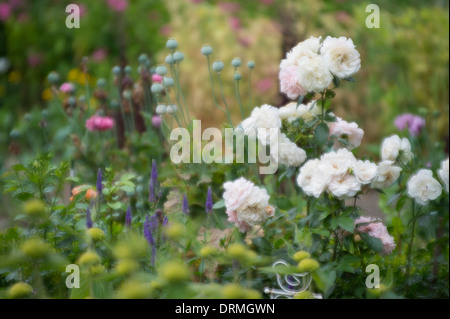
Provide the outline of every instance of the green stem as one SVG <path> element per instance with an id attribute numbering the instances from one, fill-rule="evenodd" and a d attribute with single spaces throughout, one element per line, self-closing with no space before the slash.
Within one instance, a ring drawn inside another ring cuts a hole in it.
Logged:
<path id="1" fill-rule="evenodd" d="M 413 198 L 412 201 L 412 216 L 411 223 L 412 221 L 411 236 L 410 241 L 408 246 L 407 259 L 407 264 L 405 276 L 405 279 L 408 280 L 410 275 L 411 267 L 411 261 L 413 244 L 415 233 L 415 227 L 418 215 L 419 214 L 415 215 L 415 202 Z"/>
<path id="2" fill-rule="evenodd" d="M 240 109 L 241 113 L 242 120 L 244 120 L 245 119 L 245 115 L 243 105 L 240 97 L 239 84 L 239 80 L 235 80 L 234 84 L 235 88 L 235 92 Z"/>
<path id="3" fill-rule="evenodd" d="M 219 72 L 218 76 L 220 88 L 222 99 L 226 108 L 226 113 L 229 124 L 233 127 L 233 125 L 230 114 L 229 110 L 225 97 L 223 87 L 223 85 L 220 74 Z"/>

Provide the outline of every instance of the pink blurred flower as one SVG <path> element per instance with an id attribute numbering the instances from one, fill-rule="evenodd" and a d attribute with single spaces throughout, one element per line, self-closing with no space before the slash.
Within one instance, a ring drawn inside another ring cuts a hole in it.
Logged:
<path id="1" fill-rule="evenodd" d="M 117 12 L 123 12 L 127 9 L 128 5 L 128 0 L 108 0 L 107 2 L 109 7 L 113 10 Z"/>
<path id="2" fill-rule="evenodd" d="M 222 2 L 218 4 L 219 8 L 224 12 L 229 13 L 233 13 L 239 10 L 240 10 L 241 7 L 239 3 L 233 2 Z"/>
<path id="3" fill-rule="evenodd" d="M 426 124 L 425 119 L 419 116 L 408 113 L 406 113 L 397 117 L 394 122 L 396 127 L 400 130 L 404 130 L 404 129 L 408 128 L 411 135 L 416 136 L 418 136 L 425 125 Z"/>
<path id="4" fill-rule="evenodd" d="M 27 59 L 28 65 L 32 68 L 34 68 L 38 66 L 42 63 L 43 60 L 42 55 L 33 53 L 29 55 L 28 55 Z"/>
<path id="5" fill-rule="evenodd" d="M 286 94 L 289 99 L 295 99 L 301 95 L 303 95 L 307 93 L 298 82 L 297 75 L 297 68 L 294 66 L 289 66 L 291 67 L 282 68 L 279 73 L 280 87 L 280 91 L 285 94 Z"/>
<path id="6" fill-rule="evenodd" d="M 172 30 L 171 26 L 168 24 L 161 26 L 159 30 L 160 34 L 167 37 L 171 34 Z"/>
<path id="7" fill-rule="evenodd" d="M 0 21 L 5 21 L 11 16 L 12 12 L 11 7 L 9 3 L 0 3 Z"/>
<path id="8" fill-rule="evenodd" d="M 232 30 L 236 31 L 241 28 L 241 20 L 237 17 L 230 17 L 228 21 L 230 26 Z"/>
<path id="9" fill-rule="evenodd" d="M 152 124 L 155 128 L 159 128 L 161 125 L 162 121 L 161 116 L 158 115 L 154 115 L 152 118 Z"/>
<path id="10" fill-rule="evenodd" d="M 341 22 L 346 22 L 351 19 L 351 16 L 345 11 L 340 11 L 336 13 L 336 19 Z"/>
<path id="11" fill-rule="evenodd" d="M 92 59 L 97 62 L 101 62 L 101 61 L 105 60 L 108 54 L 106 49 L 104 48 L 97 48 L 92 54 Z"/>
<path id="12" fill-rule="evenodd" d="M 9 0 L 9 4 L 11 5 L 11 8 L 15 9 L 21 7 L 23 4 L 22 0 Z"/>
<path id="13" fill-rule="evenodd" d="M 163 78 L 161 75 L 155 73 L 155 74 L 152 75 L 152 82 L 161 83 Z"/>
<path id="14" fill-rule="evenodd" d="M 21 12 L 18 16 L 17 20 L 21 23 L 23 23 L 28 22 L 29 18 L 28 14 L 25 12 Z"/>
<path id="15" fill-rule="evenodd" d="M 243 47 L 247 47 L 251 46 L 253 42 L 251 38 L 247 36 L 239 36 L 237 40 L 238 40 L 238 41 Z"/>
<path id="16" fill-rule="evenodd" d="M 110 130 L 114 125 L 114 121 L 112 118 L 108 117 L 104 117 L 96 115 L 94 115 L 86 121 L 85 126 L 89 131 L 101 131 Z"/>
<path id="17" fill-rule="evenodd" d="M 80 16 L 81 18 L 85 16 L 87 11 L 86 6 L 83 4 L 77 4 L 79 7 L 80 12 Z"/>
<path id="18" fill-rule="evenodd" d="M 59 90 L 64 93 L 70 93 L 74 91 L 75 89 L 72 83 L 71 83 L 65 82 L 67 83 L 63 83 L 60 87 Z"/>
<path id="19" fill-rule="evenodd" d="M 272 78 L 268 77 L 270 78 L 265 78 L 261 80 L 257 83 L 257 90 L 260 92 L 264 92 L 268 90 L 272 87 L 273 83 Z"/>
<path id="20" fill-rule="evenodd" d="M 385 225 L 381 222 L 374 218 L 370 217 L 364 217 L 362 216 L 355 220 L 354 225 L 355 225 L 355 231 L 361 233 L 366 233 L 372 237 L 377 238 L 381 240 L 383 244 L 383 254 L 390 254 L 395 249 L 396 245 L 392 236 L 390 236 Z M 356 227 L 359 224 L 363 224 L 367 223 L 367 225 L 360 226 Z"/>

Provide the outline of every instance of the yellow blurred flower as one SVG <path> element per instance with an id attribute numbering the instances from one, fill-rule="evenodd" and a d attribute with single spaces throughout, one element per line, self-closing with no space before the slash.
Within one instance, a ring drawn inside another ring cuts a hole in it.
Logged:
<path id="1" fill-rule="evenodd" d="M 51 89 L 49 88 L 45 88 L 47 89 L 43 90 L 41 96 L 44 101 L 47 101 L 51 99 L 53 95 Z"/>
<path id="2" fill-rule="evenodd" d="M 8 76 L 8 80 L 9 82 L 14 84 L 19 83 L 21 79 L 21 75 L 19 71 L 13 70 L 15 71 L 10 72 Z"/>

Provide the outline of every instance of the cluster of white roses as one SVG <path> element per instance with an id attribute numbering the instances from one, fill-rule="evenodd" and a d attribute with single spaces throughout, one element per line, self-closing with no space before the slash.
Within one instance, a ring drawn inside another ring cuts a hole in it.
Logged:
<path id="1" fill-rule="evenodd" d="M 250 116 L 244 120 L 241 124 L 244 134 L 250 137 L 256 136 L 262 145 L 271 145 L 270 152 L 271 157 L 279 164 L 296 167 L 301 165 L 306 160 L 306 154 L 304 150 L 288 139 L 286 135 L 280 132 L 281 126 L 282 126 L 279 109 L 269 105 L 261 105 L 263 106 L 254 108 Z"/>
<path id="2" fill-rule="evenodd" d="M 267 203 L 270 197 L 265 189 L 256 186 L 251 182 L 242 177 L 232 182 L 226 182 L 224 185 L 225 191 L 223 195 L 229 222 L 234 222 L 241 232 L 251 231 L 252 226 L 260 225 L 269 217 L 273 216 L 275 209 Z"/>
<path id="3" fill-rule="evenodd" d="M 326 89 L 333 80 L 333 76 L 342 79 L 348 78 L 359 71 L 361 64 L 360 55 L 351 39 L 343 37 L 335 38 L 329 36 L 321 43 L 321 37 L 311 37 L 295 46 L 291 51 L 287 53 L 286 58 L 281 61 L 279 75 L 281 87 L 281 91 L 287 95 L 290 99 L 294 99 L 309 92 L 320 92 Z"/>
<path id="4" fill-rule="evenodd" d="M 361 190 L 362 186 L 370 183 L 377 177 L 377 165 L 368 161 L 357 160 L 351 152 L 344 148 L 338 150 L 323 154 L 320 159 L 314 159 L 310 160 L 303 165 L 297 178 L 297 183 L 308 196 L 320 197 L 324 192 L 328 191 L 336 197 L 341 199 L 354 196 Z"/>
<path id="5" fill-rule="evenodd" d="M 433 177 L 433 172 L 428 169 L 421 169 L 408 180 L 407 187 L 408 195 L 415 200 L 418 204 L 423 205 L 427 205 L 429 201 L 437 199 L 442 193 L 442 187 L 440 183 Z M 441 163 L 441 169 L 437 172 L 440 178 L 444 184 L 447 192 L 449 191 L 449 160 L 448 158 Z"/>

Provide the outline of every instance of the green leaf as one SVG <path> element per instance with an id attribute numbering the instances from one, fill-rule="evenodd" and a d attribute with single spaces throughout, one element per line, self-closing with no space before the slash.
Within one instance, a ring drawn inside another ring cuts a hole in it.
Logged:
<path id="1" fill-rule="evenodd" d="M 397 203 L 395 208 L 397 212 L 398 211 L 401 211 L 405 204 L 406 204 L 407 198 L 408 197 L 404 196 L 400 198 Z"/>
<path id="2" fill-rule="evenodd" d="M 338 217 L 338 225 L 345 230 L 349 232 L 353 233 L 354 229 L 354 222 L 353 218 L 346 216 L 342 216 Z"/>
<path id="3" fill-rule="evenodd" d="M 332 269 L 334 268 L 330 266 L 326 266 L 324 267 L 319 269 L 313 273 L 313 279 L 317 285 L 320 290 L 324 293 L 324 297 L 327 298 L 331 293 L 333 289 L 335 283 L 336 277 L 336 270 Z"/>
<path id="4" fill-rule="evenodd" d="M 356 267 L 360 261 L 358 257 L 351 255 L 346 255 L 339 259 L 338 265 L 337 265 L 336 269 L 339 270 L 346 272 L 353 273 L 355 273 L 355 271 L 354 267 Z"/>
<path id="5" fill-rule="evenodd" d="M 123 174 L 120 178 L 119 180 L 122 182 L 126 181 L 130 181 L 128 180 L 135 178 L 135 175 L 133 174 Z"/>
<path id="6" fill-rule="evenodd" d="M 122 206 L 123 205 L 119 202 L 115 202 L 113 203 L 107 203 L 107 204 L 111 209 L 116 210 L 120 210 Z"/>
<path id="7" fill-rule="evenodd" d="M 70 176 L 66 178 L 65 181 L 68 182 L 79 183 L 80 179 L 76 177 L 72 176 Z"/>
<path id="8" fill-rule="evenodd" d="M 26 171 L 26 168 L 21 164 L 18 164 L 14 165 L 11 167 L 13 171 L 14 170 L 16 172 L 22 171 Z"/>
<path id="9" fill-rule="evenodd" d="M 388 206 L 395 202 L 401 195 L 401 193 L 396 193 L 398 194 L 394 194 L 388 201 L 386 205 L 387 206 Z"/>
<path id="10" fill-rule="evenodd" d="M 121 190 L 125 192 L 134 192 L 135 190 L 134 186 L 124 185 L 120 187 Z"/>
<path id="11" fill-rule="evenodd" d="M 345 81 L 352 82 L 356 82 L 356 80 L 352 77 L 351 76 L 347 78 L 342 79 Z"/>
<path id="12" fill-rule="evenodd" d="M 340 79 L 334 76 L 333 79 L 333 83 L 337 89 L 340 85 Z"/>
<path id="13" fill-rule="evenodd" d="M 226 206 L 225 205 L 224 199 L 222 199 L 220 200 L 213 205 L 213 209 L 220 209 Z"/>
<path id="14" fill-rule="evenodd" d="M 331 90 L 327 90 L 325 95 L 327 99 L 328 98 L 334 98 L 336 94 L 335 92 Z"/>
<path id="15" fill-rule="evenodd" d="M 325 123 L 321 123 L 315 127 L 315 134 L 314 139 L 317 145 L 324 145 L 328 139 L 329 133 L 329 128 L 327 124 Z"/>
<path id="16" fill-rule="evenodd" d="M 384 248 L 382 241 L 378 238 L 373 237 L 369 235 L 366 233 L 361 233 L 360 235 L 362 239 L 366 242 L 370 249 L 378 253 L 383 251 L 383 246 Z"/>

